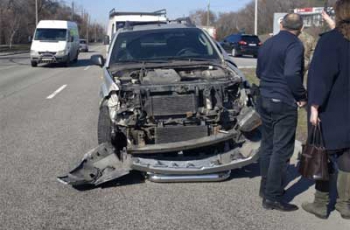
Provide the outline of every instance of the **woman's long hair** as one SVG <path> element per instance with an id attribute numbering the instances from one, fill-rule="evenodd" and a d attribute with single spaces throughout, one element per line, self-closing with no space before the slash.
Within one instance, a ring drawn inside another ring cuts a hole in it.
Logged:
<path id="1" fill-rule="evenodd" d="M 343 34 L 346 39 L 350 41 L 350 0 L 338 0 L 335 4 L 334 10 L 335 8 L 336 22 L 336 28 Z"/>

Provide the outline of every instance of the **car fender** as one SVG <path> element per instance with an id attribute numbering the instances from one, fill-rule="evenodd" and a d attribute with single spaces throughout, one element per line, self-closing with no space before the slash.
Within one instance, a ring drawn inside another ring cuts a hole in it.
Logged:
<path id="1" fill-rule="evenodd" d="M 108 70 L 104 66 L 103 71 L 103 81 L 101 85 L 100 92 L 100 97 L 103 99 L 109 96 L 112 91 L 119 91 L 119 88 L 117 84 L 113 79 L 113 78 Z"/>

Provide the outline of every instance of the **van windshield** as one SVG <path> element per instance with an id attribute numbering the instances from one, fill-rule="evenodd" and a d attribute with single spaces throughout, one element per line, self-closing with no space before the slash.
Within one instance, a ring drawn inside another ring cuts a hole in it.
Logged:
<path id="1" fill-rule="evenodd" d="M 35 35 L 34 40 L 49 41 L 66 41 L 67 39 L 67 30 L 65 29 L 49 29 L 44 28 L 40 29 L 37 29 Z"/>

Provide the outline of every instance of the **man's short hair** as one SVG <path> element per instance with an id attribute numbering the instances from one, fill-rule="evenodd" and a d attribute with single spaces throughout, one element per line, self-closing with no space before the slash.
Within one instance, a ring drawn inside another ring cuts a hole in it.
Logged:
<path id="1" fill-rule="evenodd" d="M 294 13 L 290 13 L 286 15 L 285 15 L 281 22 L 284 29 L 295 31 L 297 31 L 301 30 L 303 26 L 303 22 L 302 17 L 298 14 Z"/>

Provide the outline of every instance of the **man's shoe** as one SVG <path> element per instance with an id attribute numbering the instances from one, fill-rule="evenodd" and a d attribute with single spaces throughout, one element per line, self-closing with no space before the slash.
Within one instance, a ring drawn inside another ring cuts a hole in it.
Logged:
<path id="1" fill-rule="evenodd" d="M 295 205 L 284 202 L 283 201 L 279 202 L 275 201 L 271 201 L 267 199 L 263 199 L 263 203 L 262 204 L 263 208 L 267 209 L 268 210 L 274 210 L 283 211 L 287 212 L 294 211 L 298 210 L 298 207 Z"/>

